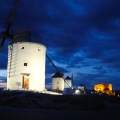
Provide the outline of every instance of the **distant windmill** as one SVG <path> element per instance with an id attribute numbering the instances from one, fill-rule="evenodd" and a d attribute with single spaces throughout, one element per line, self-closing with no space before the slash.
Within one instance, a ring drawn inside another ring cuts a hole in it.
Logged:
<path id="1" fill-rule="evenodd" d="M 46 53 L 46 56 L 53 66 L 56 70 L 66 83 L 71 89 L 71 86 L 69 84 L 64 78 L 60 71 L 52 61 Z"/>
<path id="2" fill-rule="evenodd" d="M 16 14 L 19 4 L 21 0 L 14 0 L 14 2 L 11 10 L 5 25 L 6 30 L 1 33 L 2 39 L 0 46 L 0 51 L 1 51 L 3 46 L 6 39 L 9 38 L 11 41 L 11 43 L 14 37 L 14 35 L 10 34 L 10 28 L 11 28 Z"/>

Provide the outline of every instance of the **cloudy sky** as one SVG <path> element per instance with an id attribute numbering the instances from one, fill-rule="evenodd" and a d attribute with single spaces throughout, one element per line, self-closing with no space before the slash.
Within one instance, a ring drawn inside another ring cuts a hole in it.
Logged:
<path id="1" fill-rule="evenodd" d="M 93 85 L 99 83 L 113 83 L 113 89 L 120 89 L 120 0 L 21 0 L 18 10 L 13 23 L 12 29 L 18 29 L 24 27 L 29 26 L 31 30 L 31 36 L 34 41 L 44 44 L 47 48 L 47 54 L 64 75 L 64 77 L 69 76 L 74 76 L 74 86 L 78 86 L 80 84 L 84 84 L 88 88 L 93 89 Z M 0 0 L 0 32 L 5 31 L 4 26 L 8 17 L 11 8 L 14 0 Z M 7 66 L 7 48 L 9 43 L 9 39 L 7 39 L 4 46 L 2 51 L 0 54 L 0 81 L 1 85 L 6 82 L 7 70 L 6 72 Z M 46 58 L 46 85 L 49 86 L 51 85 L 51 77 L 56 71 Z"/>

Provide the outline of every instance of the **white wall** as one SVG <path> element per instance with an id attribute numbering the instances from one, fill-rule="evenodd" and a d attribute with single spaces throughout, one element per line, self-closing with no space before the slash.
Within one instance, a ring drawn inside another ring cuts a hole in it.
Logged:
<path id="1" fill-rule="evenodd" d="M 46 47 L 44 45 L 36 43 L 30 42 L 18 42 L 16 43 L 11 44 L 13 45 L 9 45 L 8 50 L 8 59 L 7 82 L 7 89 L 22 89 L 22 81 L 24 75 L 27 74 L 29 79 L 29 89 L 32 90 L 40 91 L 45 89 L 45 65 L 46 51 Z M 24 63 L 27 63 L 27 66 L 24 66 Z M 23 47 L 24 47 L 24 49 L 20 49 Z M 18 85 L 19 82 L 21 85 Z"/>

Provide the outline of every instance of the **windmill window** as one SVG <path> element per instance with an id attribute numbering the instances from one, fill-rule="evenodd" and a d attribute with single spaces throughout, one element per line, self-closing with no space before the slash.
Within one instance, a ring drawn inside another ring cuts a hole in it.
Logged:
<path id="1" fill-rule="evenodd" d="M 21 49 L 24 49 L 24 47 L 21 47 Z"/>
<path id="2" fill-rule="evenodd" d="M 12 50 L 12 46 L 10 46 L 10 50 Z"/>
<path id="3" fill-rule="evenodd" d="M 59 82 L 56 83 L 59 84 Z"/>
<path id="4" fill-rule="evenodd" d="M 24 63 L 24 66 L 27 66 L 27 63 Z"/>
<path id="5" fill-rule="evenodd" d="M 38 51 L 40 51 L 40 48 L 38 48 Z"/>

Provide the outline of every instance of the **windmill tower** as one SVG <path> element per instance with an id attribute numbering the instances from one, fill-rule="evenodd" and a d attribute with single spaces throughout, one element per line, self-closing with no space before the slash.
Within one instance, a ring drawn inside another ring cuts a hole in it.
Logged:
<path id="1" fill-rule="evenodd" d="M 10 45 L 9 44 L 8 51 L 8 66 L 7 71 L 8 69 L 7 78 L 7 89 L 14 89 L 12 90 L 21 89 L 27 89 L 39 91 L 43 91 L 45 88 L 45 63 L 46 47 L 43 45 L 38 43 L 28 42 L 16 42 Z"/>
<path id="2" fill-rule="evenodd" d="M 64 82 L 64 88 L 69 88 L 69 87 L 72 87 L 72 78 L 69 77 L 68 75 L 65 79 L 67 81 L 67 83 L 66 82 Z M 69 83 L 67 84 L 67 83 Z M 69 84 L 69 85 L 68 84 Z"/>
<path id="3" fill-rule="evenodd" d="M 10 38 L 11 42 L 8 47 L 8 56 L 7 75 L 7 89 L 18 90 L 19 88 L 19 90 L 23 89 L 23 90 L 27 89 L 31 90 L 42 91 L 45 89 L 45 65 L 46 51 L 46 47 L 43 45 L 38 43 L 30 42 L 29 41 L 22 33 L 16 34 L 14 35 L 10 34 L 10 29 L 12 25 L 18 6 L 20 2 L 20 0 L 14 0 L 13 6 L 8 19 L 6 26 L 6 31 L 2 32 L 2 34 L 3 38 L 0 47 L 2 51 L 2 48 L 6 39 L 6 38 Z M 27 38 L 29 38 L 28 36 Z M 24 32 L 25 34 L 25 31 Z"/>

